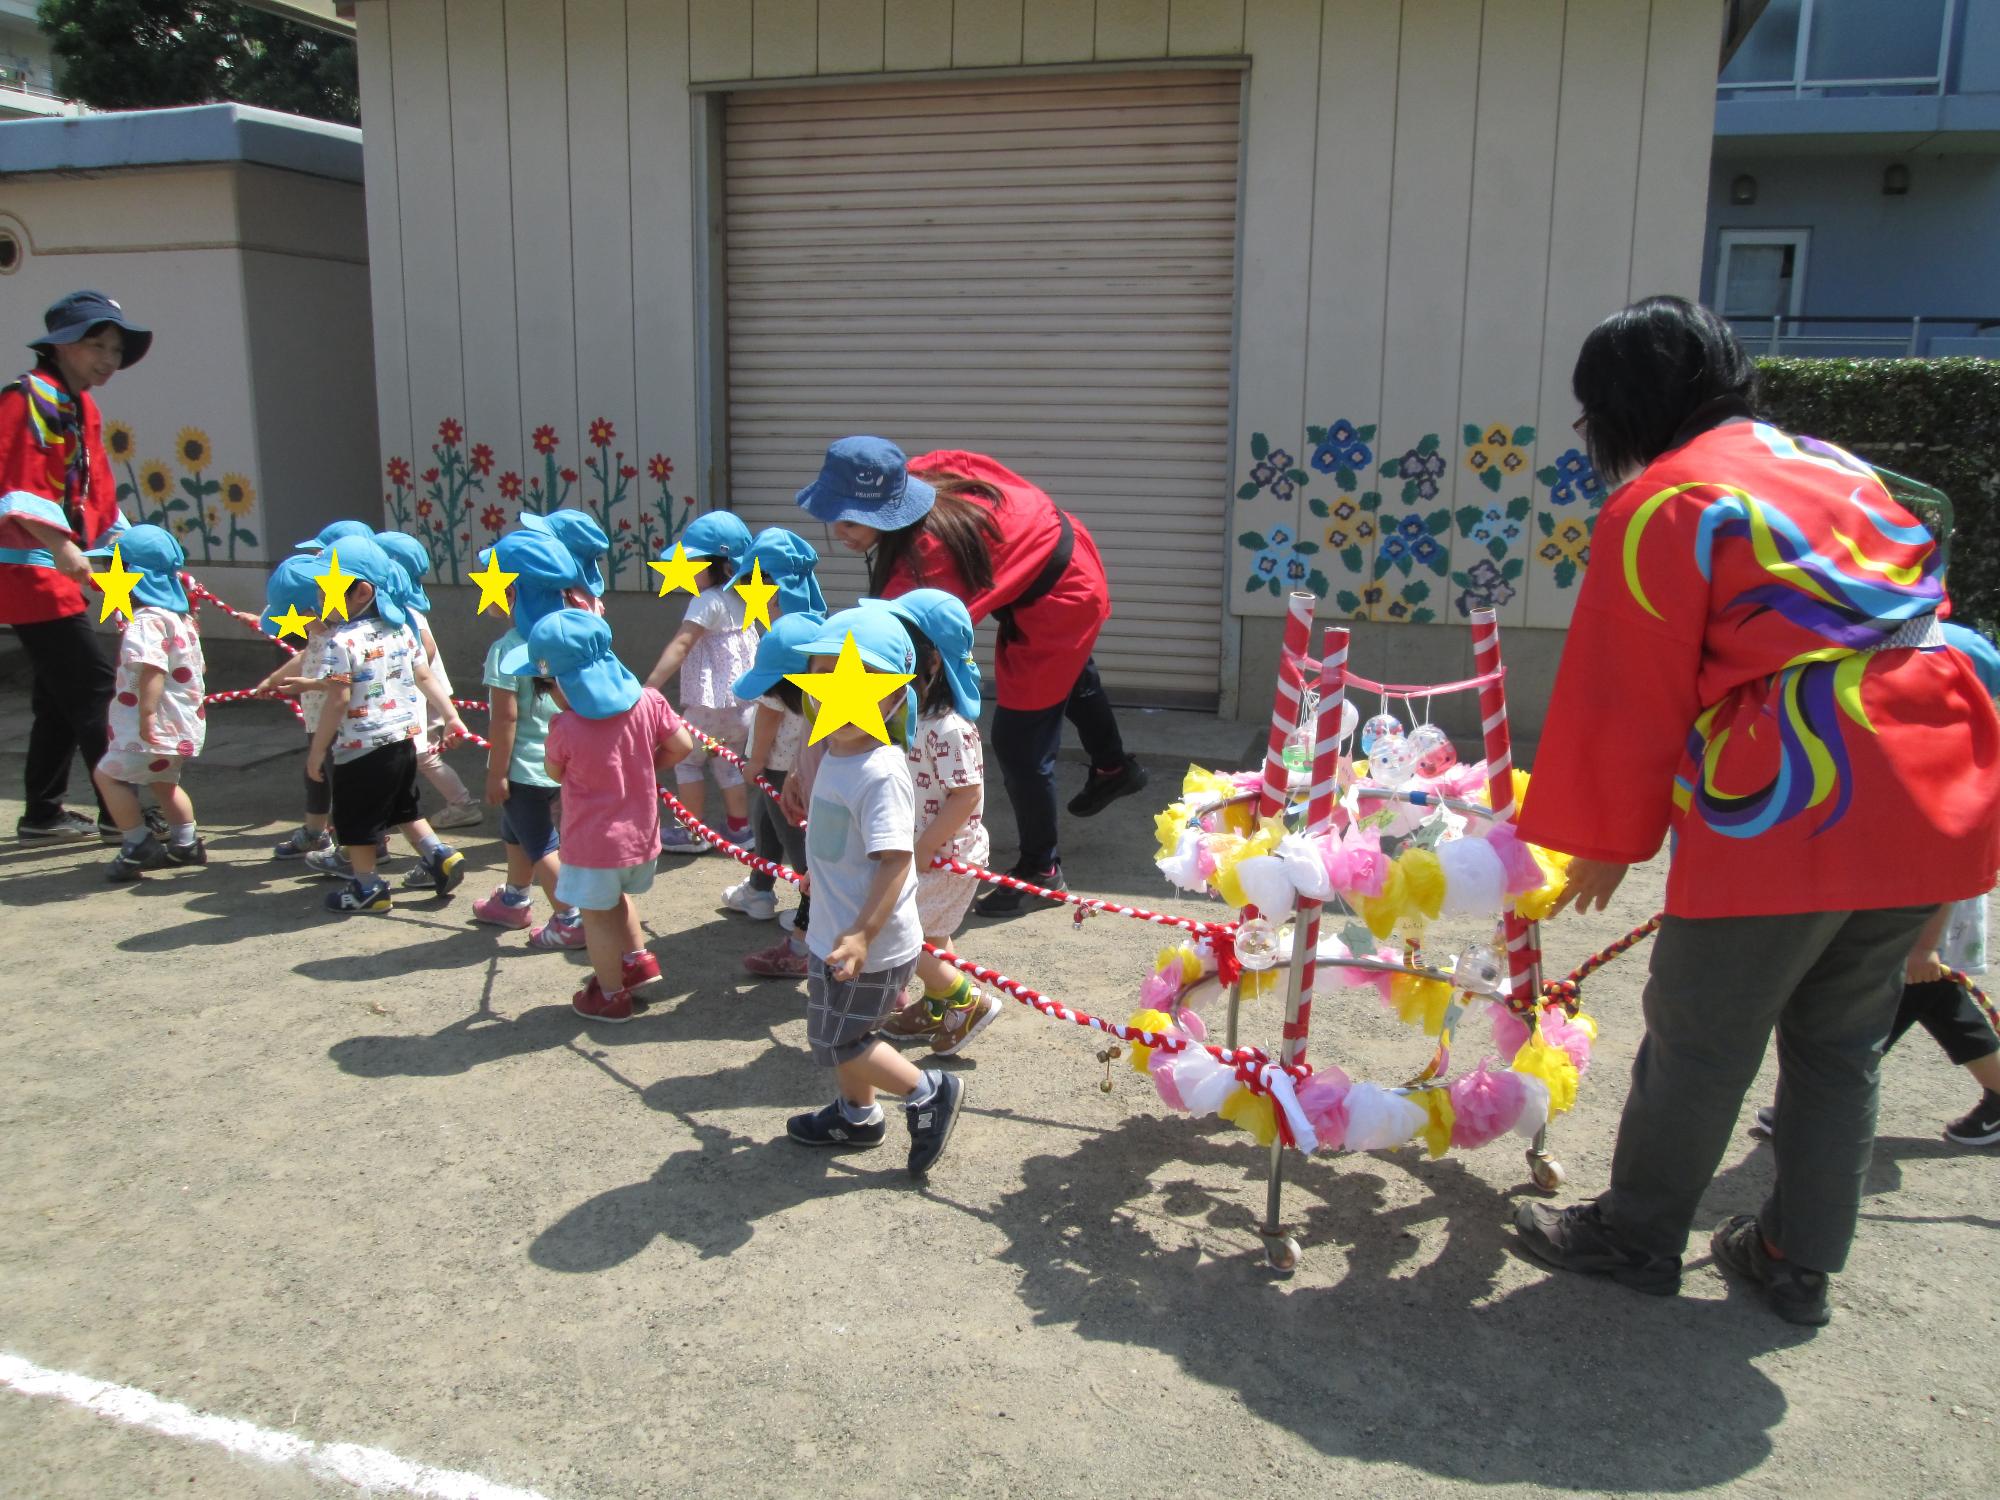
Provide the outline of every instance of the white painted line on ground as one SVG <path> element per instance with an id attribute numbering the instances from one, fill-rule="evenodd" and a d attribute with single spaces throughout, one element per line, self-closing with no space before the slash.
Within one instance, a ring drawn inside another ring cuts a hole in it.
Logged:
<path id="1" fill-rule="evenodd" d="M 0 1352 L 0 1384 L 22 1395 L 62 1401 L 114 1422 L 212 1446 L 275 1465 L 295 1466 L 320 1479 L 344 1483 L 372 1493 L 402 1493 L 428 1500 L 548 1500 L 540 1492 L 503 1485 L 476 1475 L 413 1463 L 384 1450 L 347 1443 L 321 1443 L 243 1421 L 196 1411 L 141 1390 L 71 1373 L 48 1370 L 16 1356 Z"/>

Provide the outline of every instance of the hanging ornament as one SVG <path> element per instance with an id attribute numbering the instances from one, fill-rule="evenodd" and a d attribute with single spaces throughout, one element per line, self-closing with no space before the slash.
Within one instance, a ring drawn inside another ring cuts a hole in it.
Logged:
<path id="1" fill-rule="evenodd" d="M 1418 726 L 1408 737 L 1410 746 L 1418 754 L 1417 767 L 1419 774 L 1431 778 L 1441 776 L 1458 762 L 1458 755 L 1448 736 L 1434 724 L 1427 723 Z"/>
<path id="2" fill-rule="evenodd" d="M 1475 944 L 1462 952 L 1457 958 L 1453 973 L 1453 985 L 1460 990 L 1490 996 L 1499 996 L 1504 971 L 1499 957 L 1493 949 L 1482 944 Z"/>
<path id="3" fill-rule="evenodd" d="M 1360 729 L 1360 746 L 1362 755 L 1372 761 L 1379 741 L 1389 737 L 1403 737 L 1405 727 L 1394 714 L 1382 713 L 1370 718 Z"/>
<path id="4" fill-rule="evenodd" d="M 1276 928 L 1261 917 L 1244 920 L 1237 926 L 1234 944 L 1237 961 L 1245 970 L 1262 971 L 1274 967 L 1279 957 L 1279 936 Z"/>
<path id="5" fill-rule="evenodd" d="M 1367 757 L 1371 779 L 1387 787 L 1400 787 L 1417 773 L 1418 754 L 1412 743 L 1401 735 L 1379 738 Z"/>

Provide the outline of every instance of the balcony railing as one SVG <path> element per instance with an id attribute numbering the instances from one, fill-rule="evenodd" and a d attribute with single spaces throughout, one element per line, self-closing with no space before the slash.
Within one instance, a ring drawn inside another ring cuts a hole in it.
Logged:
<path id="1" fill-rule="evenodd" d="M 1762 317 L 1732 316 L 1727 320 L 1753 354 L 1798 357 L 1862 358 L 1910 358 L 1967 355 L 2000 359 L 2000 313 L 1982 316 L 1951 317 L 1937 316 L 1879 317 L 1838 316 Z"/>
<path id="2" fill-rule="evenodd" d="M 1952 39 L 1959 0 L 1772 0 L 1720 77 L 1719 90 L 1722 98 L 1847 97 L 1880 94 L 1926 95 L 1944 93 L 1948 81 Z"/>

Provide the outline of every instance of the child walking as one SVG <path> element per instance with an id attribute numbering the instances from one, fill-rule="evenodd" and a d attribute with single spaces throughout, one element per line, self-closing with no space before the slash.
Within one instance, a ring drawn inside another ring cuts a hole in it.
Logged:
<path id="1" fill-rule="evenodd" d="M 377 873 L 378 841 L 391 826 L 399 827 L 418 855 L 429 885 L 442 896 L 462 882 L 464 857 L 441 840 L 419 814 L 415 744 L 420 732 L 417 698 L 424 695 L 450 733 L 465 733 L 454 706 L 429 672 L 396 594 L 400 568 L 369 538 L 351 538 L 337 544 L 340 569 L 355 580 L 345 588 L 347 619 L 327 632 L 326 676 L 312 685 L 327 695 L 308 755 L 307 777 L 330 781 L 334 838 L 354 873 L 325 898 L 326 909 L 343 914 L 390 911 L 393 902 L 389 886 Z"/>
<path id="2" fill-rule="evenodd" d="M 305 644 L 252 690 L 296 696 L 309 745 L 322 720 L 325 690 L 306 684 L 322 682 L 331 670 L 327 664 L 328 622 L 320 618 L 321 594 L 314 576 L 325 568 L 301 543 L 302 551 L 279 562 L 267 581 L 267 605 L 259 621 L 262 630 L 284 642 L 279 621 L 295 614 L 307 617 Z M 304 776 L 305 800 L 302 825 L 271 849 L 273 858 L 298 859 L 316 855 L 340 861 L 330 830 L 331 788 L 329 781 Z M 387 853 L 385 844 L 378 847 L 378 859 Z M 343 879 L 352 873 L 350 866 L 340 872 Z"/>
<path id="3" fill-rule="evenodd" d="M 733 693 L 733 683 L 754 665 L 758 632 L 746 624 L 745 603 L 729 581 L 752 543 L 748 529 L 734 513 L 713 510 L 693 520 L 679 538 L 686 557 L 710 559 L 700 591 L 644 684 L 658 690 L 678 671 L 681 711 L 688 725 L 742 755 L 748 747 L 751 707 Z M 748 804 L 741 772 L 731 761 L 711 756 L 697 739 L 691 752 L 676 768 L 677 793 L 692 815 L 706 822 L 704 768 L 711 768 L 725 807 L 725 836 L 742 848 L 751 842 Z M 698 854 L 707 851 L 707 842 L 676 823 L 664 831 L 663 848 L 671 854 Z"/>
<path id="4" fill-rule="evenodd" d="M 586 945 L 580 910 L 556 898 L 560 864 L 556 823 L 558 784 L 548 774 L 544 762 L 547 733 L 558 708 L 550 684 L 530 674 L 505 672 L 502 662 L 525 654 L 526 643 L 518 627 L 511 627 L 488 649 L 483 677 L 489 692 L 490 736 L 485 791 L 487 803 L 501 808 L 500 830 L 506 862 L 505 882 L 472 907 L 477 921 L 507 928 L 529 928 L 528 946 L 538 950 L 576 949 Z M 531 885 L 540 885 L 552 905 L 552 918 L 540 927 L 532 927 Z"/>
<path id="5" fill-rule="evenodd" d="M 593 974 L 571 1000 L 573 1011 L 587 1019 L 618 1023 L 632 1020 L 635 993 L 661 979 L 659 960 L 645 948 L 632 898 L 651 889 L 660 848 L 660 808 L 657 777 L 688 754 L 692 737 L 660 693 L 643 685 L 613 654 L 610 627 L 600 616 L 565 608 L 536 623 L 523 646 L 508 653 L 499 664 L 503 672 L 549 679 L 560 709 L 548 731 L 544 759 L 545 772 L 562 787 L 561 836 L 564 853 L 555 899 L 580 908 Z"/>
<path id="6" fill-rule="evenodd" d="M 447 698 L 453 696 L 452 684 L 426 618 L 432 607 L 423 586 L 423 577 L 432 564 L 427 546 L 415 537 L 395 530 L 374 533 L 374 540 L 400 569 L 403 585 L 400 601 L 423 652 L 426 667 Z M 418 774 L 445 800 L 442 809 L 428 820 L 437 830 L 476 826 L 483 822 L 482 806 L 453 767 L 443 758 L 446 730 L 425 712 L 417 745 Z M 421 869 L 407 873 L 405 884 L 425 885 Z M 420 712 L 428 706 L 420 699 Z"/>
<path id="7" fill-rule="evenodd" d="M 942 590 L 917 589 L 880 604 L 904 623 L 915 649 L 918 716 L 906 749 L 917 805 L 917 904 L 926 943 L 946 951 L 963 924 L 979 884 L 976 877 L 930 866 L 939 855 L 984 867 L 990 855 L 990 840 L 983 822 L 983 756 L 976 723 L 980 708 L 980 673 L 972 652 L 974 625 L 963 602 Z M 1001 1000 L 979 989 L 950 962 L 927 949 L 918 959 L 917 973 L 923 984 L 923 998 L 904 1006 L 882 1029 L 897 1041 L 927 1038 L 935 1055 L 955 1055 L 1001 1014 Z"/>
<path id="8" fill-rule="evenodd" d="M 961 1110 L 965 1084 L 956 1074 L 914 1068 L 881 1034 L 881 1025 L 899 1002 L 921 951 L 922 935 L 916 900 L 914 799 L 905 752 L 850 724 L 830 732 L 814 776 L 807 827 L 816 906 L 808 935 L 808 1040 L 815 1062 L 834 1071 L 838 1097 L 824 1108 L 789 1119 L 787 1136 L 799 1144 L 839 1150 L 881 1145 L 887 1132 L 876 1091 L 902 1097 L 910 1136 L 908 1171 L 921 1179 L 943 1153 Z M 814 672 L 830 672 L 849 636 L 870 672 L 912 675 L 916 656 L 900 622 L 880 608 L 861 608 L 836 614 L 810 648 Z M 905 693 L 900 683 L 882 697 L 882 707 L 893 708 Z"/>
<path id="9" fill-rule="evenodd" d="M 737 697 L 756 704 L 749 755 L 755 853 L 768 860 L 783 862 L 804 875 L 807 855 L 804 831 L 774 800 L 753 785 L 760 774 L 782 793 L 789 777 L 795 772 L 807 732 L 802 691 L 786 677 L 810 670 L 806 648 L 824 628 L 824 616 L 806 611 L 781 616 L 759 642 L 754 666 L 733 684 Z M 744 967 L 760 977 L 803 978 L 806 971 L 806 936 L 811 898 L 803 890 L 792 929 L 770 947 L 744 956 Z M 776 917 L 775 877 L 756 870 L 721 894 L 723 905 L 759 921 Z"/>
<path id="10" fill-rule="evenodd" d="M 139 881 L 143 870 L 207 864 L 205 845 L 199 837 L 193 804 L 179 783 L 187 764 L 198 756 L 205 741 L 204 661 L 200 639 L 179 574 L 186 557 L 178 541 L 162 527 L 140 524 L 119 534 L 116 547 L 125 569 L 143 574 L 131 593 L 133 608 L 121 641 L 108 720 L 108 746 L 92 772 L 98 793 L 121 834 L 121 844 L 105 873 L 110 882 Z M 147 825 L 135 786 L 148 785 L 170 824 L 165 845 Z M 108 546 L 83 555 L 110 558 L 114 550 Z"/>

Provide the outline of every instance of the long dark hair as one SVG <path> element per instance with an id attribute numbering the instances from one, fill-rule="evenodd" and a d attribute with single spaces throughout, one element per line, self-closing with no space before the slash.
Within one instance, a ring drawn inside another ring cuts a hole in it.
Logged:
<path id="1" fill-rule="evenodd" d="M 956 707 L 950 681 L 944 670 L 940 650 L 921 629 L 905 619 L 903 625 L 912 642 L 915 652 L 915 684 L 919 697 L 919 715 L 926 718 L 940 716 Z"/>
<path id="2" fill-rule="evenodd" d="M 994 511 L 1003 502 L 1000 493 L 991 486 L 945 472 L 917 472 L 915 476 L 933 484 L 937 492 L 934 505 L 927 514 L 907 527 L 882 533 L 869 555 L 869 593 L 880 596 L 898 565 L 908 558 L 920 531 L 928 530 L 941 543 L 968 587 L 977 591 L 991 588 L 994 580 L 989 548 L 1001 535 Z M 911 560 L 911 570 L 920 585 L 927 582 Z"/>
<path id="3" fill-rule="evenodd" d="M 1583 411 L 1585 440 L 1593 466 L 1608 485 L 1629 478 L 1652 461 L 1725 416 L 1748 415 L 1757 392 L 1757 370 L 1750 356 L 1729 326 L 1712 310 L 1676 296 L 1657 296 L 1636 302 L 1603 320 L 1584 340 L 1572 374 L 1572 390 Z"/>

